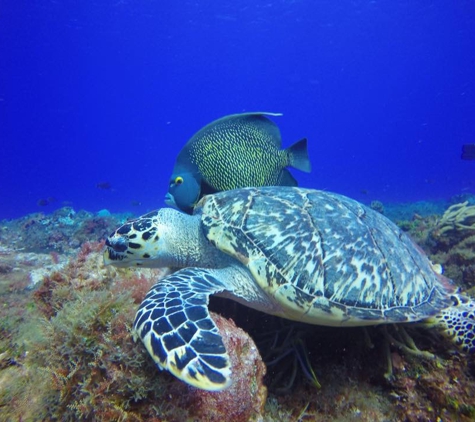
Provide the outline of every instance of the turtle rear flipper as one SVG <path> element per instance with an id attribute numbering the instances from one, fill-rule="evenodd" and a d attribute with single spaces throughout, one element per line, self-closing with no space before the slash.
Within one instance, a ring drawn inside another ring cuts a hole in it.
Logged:
<path id="1" fill-rule="evenodd" d="M 198 268 L 187 268 L 166 277 L 153 286 L 145 298 L 137 312 L 133 328 L 134 339 L 140 337 L 149 353 L 161 369 L 166 369 L 180 379 L 195 387 L 211 391 L 222 390 L 229 386 L 231 373 L 229 357 L 217 328 L 208 311 L 209 295 L 224 291 L 222 283 L 212 275 L 212 271 Z"/>
<path id="2" fill-rule="evenodd" d="M 475 302 L 471 297 L 457 293 L 451 295 L 453 306 L 444 309 L 437 315 L 427 321 L 430 323 L 436 322 L 449 337 L 464 351 L 470 353 L 475 353 Z"/>

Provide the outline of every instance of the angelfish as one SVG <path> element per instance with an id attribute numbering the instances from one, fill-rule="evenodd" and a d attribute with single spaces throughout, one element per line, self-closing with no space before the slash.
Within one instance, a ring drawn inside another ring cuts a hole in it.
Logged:
<path id="1" fill-rule="evenodd" d="M 178 155 L 169 184 L 169 189 L 165 199 L 168 204 L 190 213 L 198 200 L 206 194 L 245 187 L 274 186 L 297 186 L 297 182 L 286 167 L 292 167 L 305 172 L 311 172 L 311 167 L 307 150 L 307 139 L 302 139 L 286 149 L 281 149 L 282 142 L 279 127 L 266 116 L 282 116 L 278 113 L 253 112 L 248 113 L 229 115 L 216 120 L 199 130 L 186 144 Z"/>

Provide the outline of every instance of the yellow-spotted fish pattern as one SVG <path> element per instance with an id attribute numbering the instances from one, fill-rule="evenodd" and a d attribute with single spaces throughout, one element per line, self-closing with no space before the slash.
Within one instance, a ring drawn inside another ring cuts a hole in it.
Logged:
<path id="1" fill-rule="evenodd" d="M 167 202 L 189 213 L 198 200 L 205 194 L 245 187 L 278 186 L 296 186 L 297 182 L 286 168 L 290 166 L 306 172 L 311 169 L 307 151 L 307 140 L 303 139 L 286 149 L 281 149 L 282 142 L 279 127 L 266 116 L 280 116 L 276 113 L 255 112 L 225 116 L 211 123 L 200 130 L 191 138 L 178 155 L 170 182 Z"/>

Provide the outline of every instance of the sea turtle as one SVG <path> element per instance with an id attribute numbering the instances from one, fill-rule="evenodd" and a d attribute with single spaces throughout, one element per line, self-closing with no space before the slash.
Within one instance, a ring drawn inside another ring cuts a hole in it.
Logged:
<path id="1" fill-rule="evenodd" d="M 435 271 L 430 261 L 405 233 L 381 214 L 349 198 L 333 193 L 294 187 L 242 188 L 209 195 L 201 200 L 191 216 L 166 207 L 120 226 L 106 241 L 105 262 L 119 267 L 134 266 L 183 268 L 156 283 L 146 296 L 137 313 L 133 328 L 134 339 L 140 338 L 156 363 L 187 383 L 206 390 L 222 390 L 231 383 L 231 370 L 228 356 L 217 328 L 208 312 L 209 295 L 215 295 L 230 298 L 263 312 L 302 322 L 331 326 L 357 326 L 422 321 L 438 326 L 467 352 L 475 350 L 474 328 L 475 304 L 469 297 L 459 293 L 451 281 Z"/>

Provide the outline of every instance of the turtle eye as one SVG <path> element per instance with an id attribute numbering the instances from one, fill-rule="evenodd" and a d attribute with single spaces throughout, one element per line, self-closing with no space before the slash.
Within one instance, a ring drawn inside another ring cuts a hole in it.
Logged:
<path id="1" fill-rule="evenodd" d="M 176 177 L 174 183 L 178 185 L 182 184 L 183 182 L 183 178 L 181 176 L 177 176 L 179 177 Z"/>

